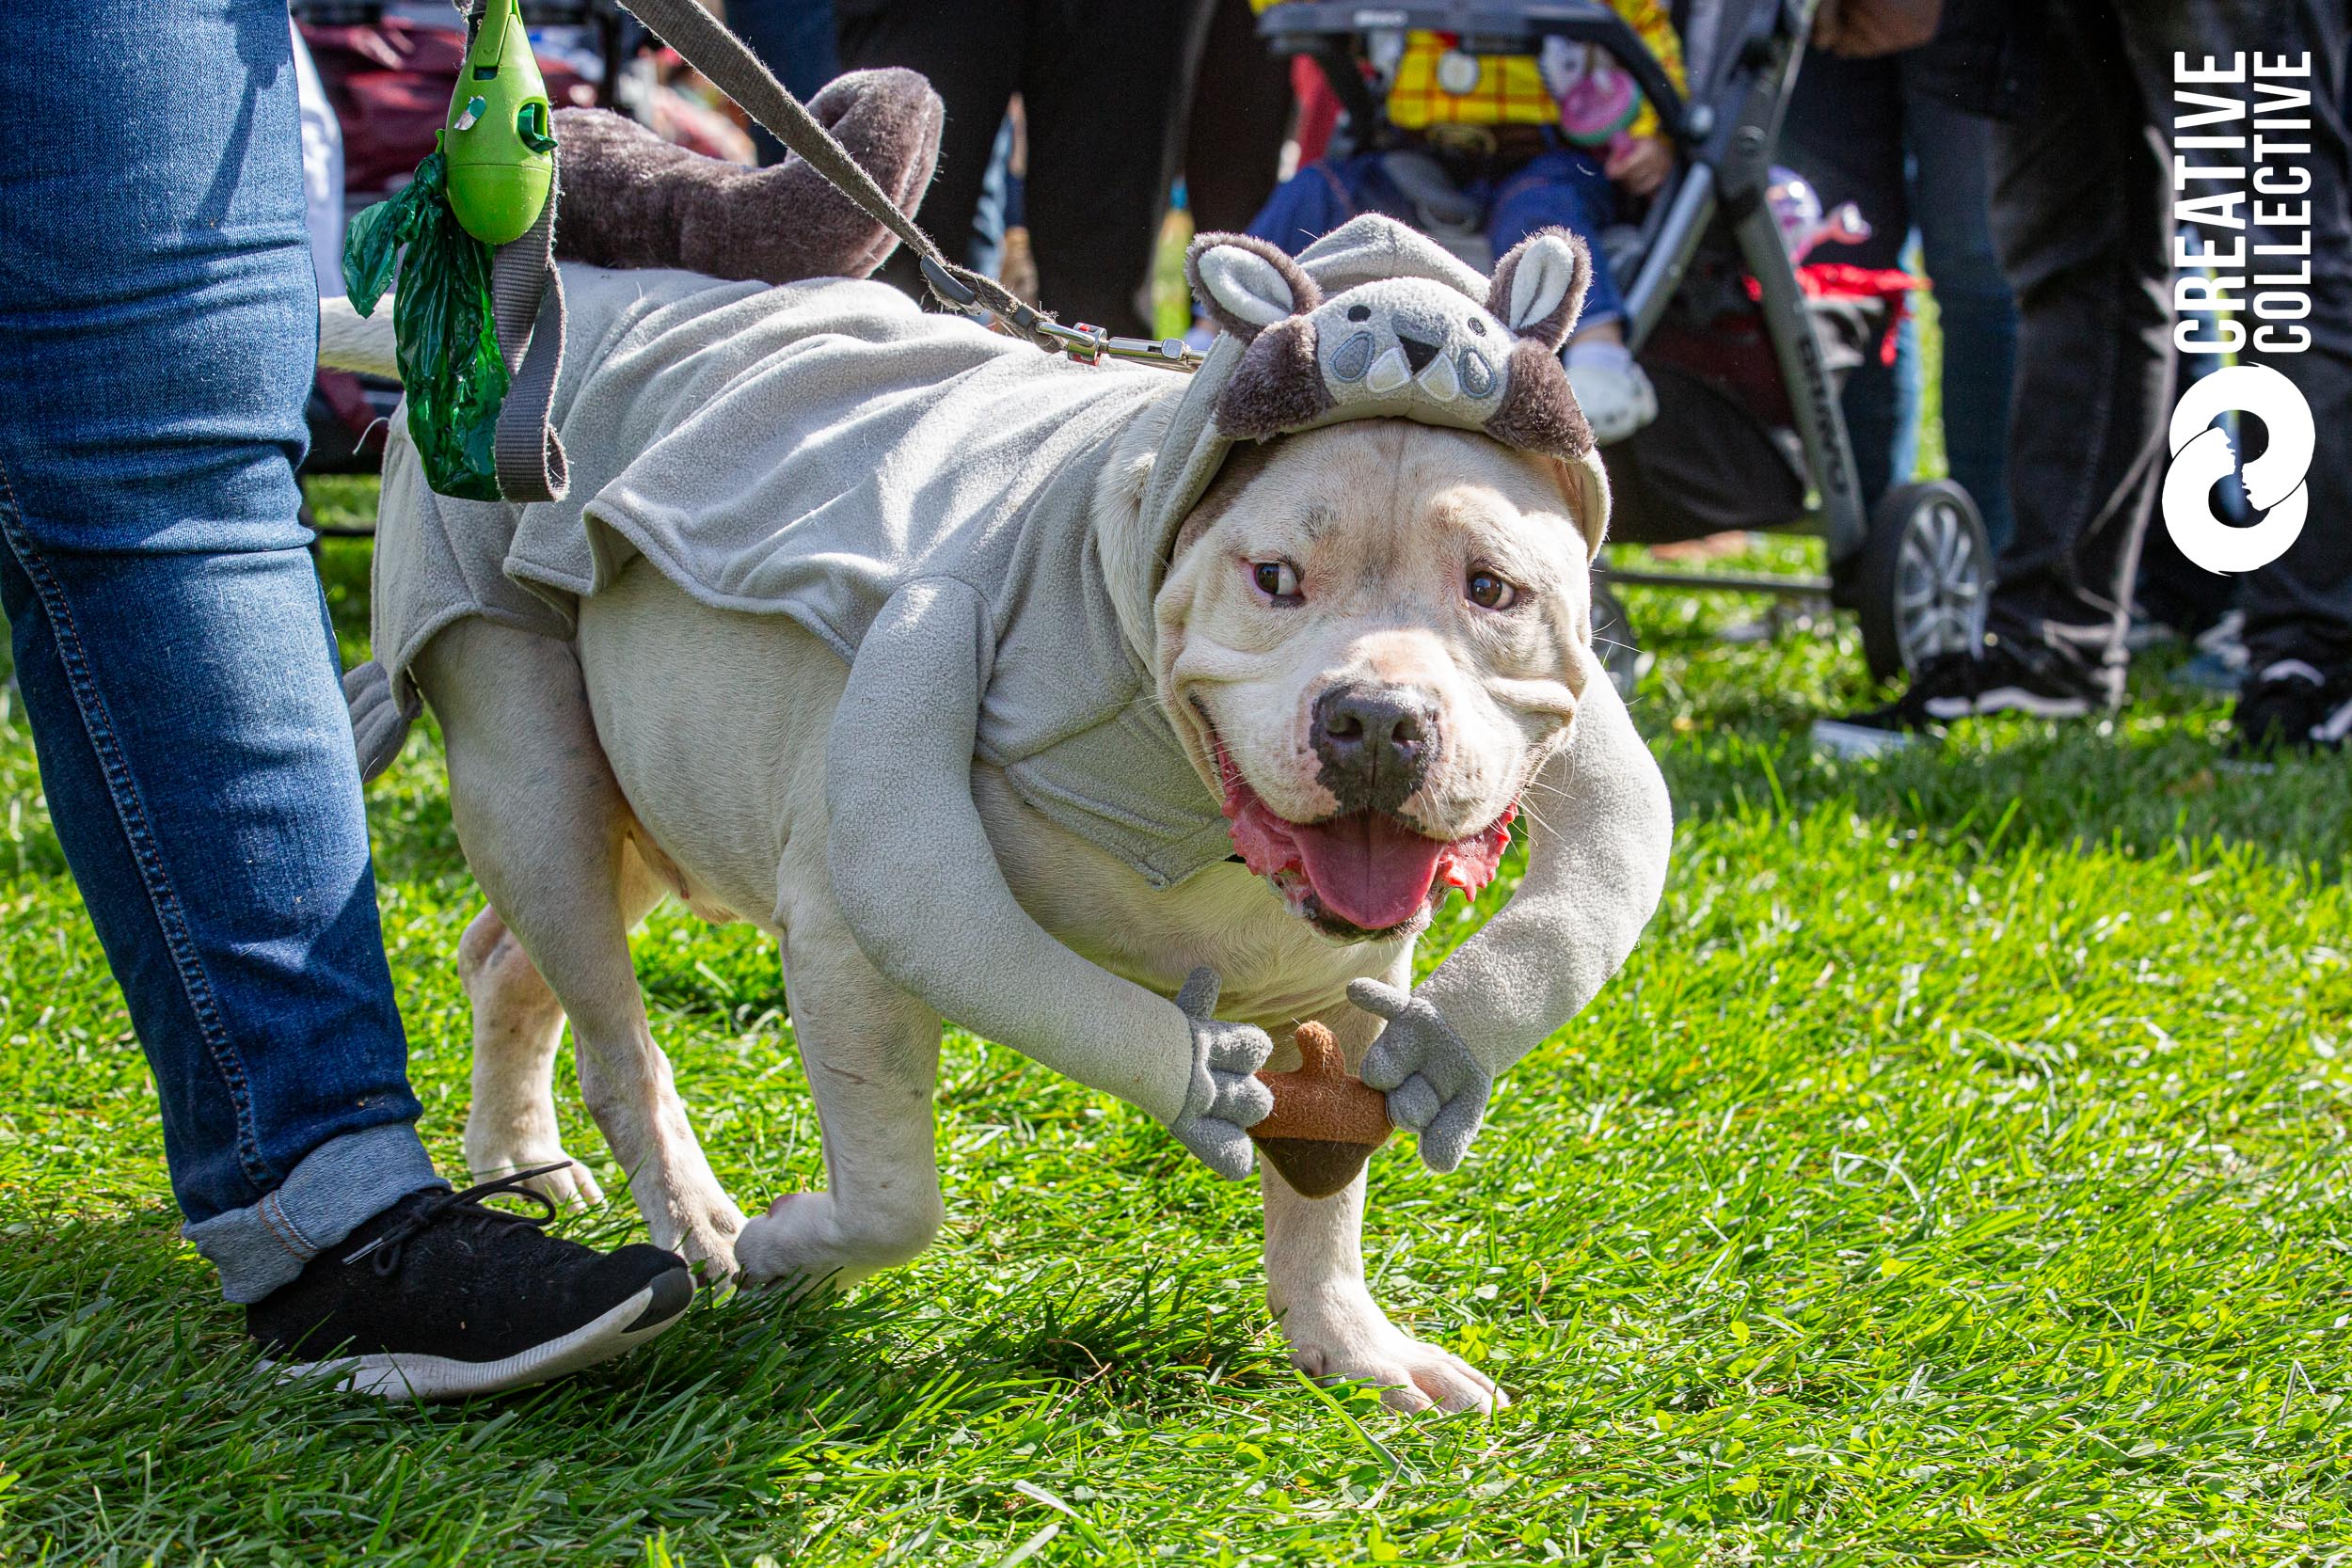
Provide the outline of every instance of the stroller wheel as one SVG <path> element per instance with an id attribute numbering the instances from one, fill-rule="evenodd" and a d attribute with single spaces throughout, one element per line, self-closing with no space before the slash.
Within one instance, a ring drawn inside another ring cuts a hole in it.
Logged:
<path id="1" fill-rule="evenodd" d="M 1873 677 L 1882 680 L 1911 672 L 1936 654 L 1973 648 L 1981 641 L 1993 576 L 1992 554 L 1979 512 L 1964 489 L 1947 480 L 1897 485 L 1874 509 L 1867 540 L 1853 569 L 1849 601 L 1858 610 L 1867 662 Z"/>
<path id="2" fill-rule="evenodd" d="M 1629 701 L 1639 680 L 1654 664 L 1655 657 L 1640 648 L 1636 634 L 1623 606 L 1602 578 L 1597 576 L 1591 581 L 1593 644 L 1604 670 L 1620 697 Z"/>

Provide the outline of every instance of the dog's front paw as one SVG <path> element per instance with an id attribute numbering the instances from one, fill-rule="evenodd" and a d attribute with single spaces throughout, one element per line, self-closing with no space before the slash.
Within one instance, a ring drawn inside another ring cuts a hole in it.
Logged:
<path id="1" fill-rule="evenodd" d="M 931 1242 L 944 1217 L 936 1200 L 898 1205 L 842 1205 L 831 1192 L 800 1192 L 778 1197 L 763 1215 L 749 1222 L 736 1244 L 746 1286 L 780 1287 L 792 1291 L 844 1289 L 882 1270 L 912 1259 Z"/>
<path id="2" fill-rule="evenodd" d="M 1510 1404 L 1509 1399 L 1491 1379 L 1454 1354 L 1415 1338 L 1396 1328 L 1369 1298 L 1348 1294 L 1303 1300 L 1284 1312 L 1281 1324 L 1295 1366 L 1318 1379 L 1357 1381 L 1383 1389 L 1382 1402 L 1391 1410 L 1410 1413 L 1434 1407 L 1445 1415 L 1472 1411 L 1490 1413 Z"/>
<path id="3" fill-rule="evenodd" d="M 561 1206 L 579 1209 L 599 1206 L 606 1200 L 601 1187 L 583 1164 L 570 1158 L 559 1145 L 550 1142 L 536 1149 L 485 1146 L 479 1148 L 469 1138 L 465 1153 L 471 1180 L 477 1183 L 514 1175 L 518 1171 L 554 1164 L 559 1167 L 524 1183 Z"/>
<path id="4" fill-rule="evenodd" d="M 633 1183 L 633 1193 L 656 1244 L 681 1254 L 707 1284 L 718 1285 L 733 1278 L 739 1272 L 739 1238 L 746 1225 L 741 1212 L 717 1188 L 705 1193 L 665 1191 L 654 1183 Z"/>

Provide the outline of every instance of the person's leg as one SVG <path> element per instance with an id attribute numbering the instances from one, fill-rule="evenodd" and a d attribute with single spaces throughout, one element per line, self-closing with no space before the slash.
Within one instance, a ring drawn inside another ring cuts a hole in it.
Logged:
<path id="1" fill-rule="evenodd" d="M 2130 588 L 2161 465 L 2172 388 L 2169 166 L 2115 9 L 2104 0 L 2069 0 L 2049 8 L 2044 90 L 2029 120 L 1995 130 L 1994 234 L 2020 309 L 2019 364 L 2010 450 L 2014 533 L 1999 560 L 1989 620 L 1998 639 L 2061 653 L 2109 700 L 2120 697 Z"/>
<path id="2" fill-rule="evenodd" d="M 1325 234 L 1367 211 L 1380 210 L 1383 196 L 1377 178 L 1377 154 L 1325 159 L 1310 165 L 1277 188 L 1244 231 L 1295 255 Z"/>
<path id="3" fill-rule="evenodd" d="M 2109 0 L 2055 0 L 2045 14 L 2044 89 L 2026 119 L 1995 129 L 1992 232 L 2020 310 L 2019 361 L 2008 445 L 2014 531 L 1995 562 L 1987 646 L 1926 660 L 1893 704 L 1814 726 L 1816 740 L 1842 749 L 1878 750 L 1898 736 L 1962 718 L 2007 711 L 2072 719 L 2112 705 L 2122 697 L 2129 594 L 2160 467 L 2171 390 L 2169 168 Z"/>
<path id="4" fill-rule="evenodd" d="M 1257 37 L 1255 13 L 1248 0 L 1216 0 L 1202 54 L 1184 150 L 1184 172 L 1196 231 L 1240 230 L 1263 206 L 1276 188 L 1282 145 L 1293 114 L 1289 59 L 1274 55 Z"/>
<path id="5" fill-rule="evenodd" d="M 1624 320 L 1623 301 L 1600 246 L 1600 237 L 1616 214 L 1616 195 L 1597 155 L 1581 150 L 1562 149 L 1540 154 L 1498 182 L 1488 214 L 1487 236 L 1498 261 L 1514 246 L 1542 228 L 1565 227 L 1584 240 L 1591 253 L 1592 276 L 1580 319 L 1581 328 Z"/>
<path id="6" fill-rule="evenodd" d="M 112 0 L 84 15 L 70 72 L 29 43 L 0 63 L 0 565 L 21 681 L 58 834 L 126 997 L 160 1093 L 175 1195 L 232 1301 L 256 1301 L 380 1209 L 436 1180 L 411 1124 L 420 1110 L 405 1081 L 405 1044 L 382 950 L 356 764 L 292 465 L 306 441 L 302 412 L 314 356 L 317 296 L 307 246 L 294 74 L 282 10 L 262 0 L 211 8 L 158 0 Z M 152 40 L 164 36 L 182 69 L 157 69 Z"/>
<path id="7" fill-rule="evenodd" d="M 273 0 L 101 0 L 78 9 L 72 36 L 36 31 L 0 67 L 0 583 L 52 817 L 154 1073 L 176 1199 L 266 1354 L 292 1371 L 328 1371 L 394 1399 L 514 1387 L 621 1353 L 682 1316 L 692 1284 L 679 1259 L 643 1245 L 603 1257 L 441 1188 L 415 1131 L 403 1034 L 381 942 L 358 776 L 326 606 L 308 558 L 294 476 L 318 320 L 305 230 L 294 71 L 283 7 Z"/>
<path id="8" fill-rule="evenodd" d="M 1623 302 L 1600 241 L 1616 212 L 1616 195 L 1597 155 L 1581 150 L 1561 148 L 1537 156 L 1495 182 L 1487 215 L 1486 238 L 1498 261 L 1515 245 L 1544 228 L 1564 227 L 1587 242 L 1592 274 L 1579 323 L 1563 355 L 1571 388 L 1589 421 L 1597 442 L 1607 446 L 1636 433 L 1657 417 L 1658 402 L 1654 387 L 1632 356 L 1625 338 Z"/>
<path id="9" fill-rule="evenodd" d="M 2253 245 L 2310 244 L 2310 347 L 2301 353 L 2268 352 L 2251 343 L 2245 358 L 2281 372 L 2303 392 L 2320 435 L 2316 456 L 2308 473 L 2309 515 L 2303 533 L 2282 558 L 2246 579 L 2247 643 L 2253 671 L 2285 660 L 2300 660 L 2330 674 L 2352 670 L 2352 456 L 2343 434 L 2352 428 L 2352 205 L 2348 205 L 2346 18 L 2343 6 L 2302 0 L 2293 7 L 2296 35 L 2266 39 L 2243 46 L 2266 55 L 2312 53 L 2314 74 L 2303 85 L 2311 90 L 2309 152 L 2294 159 L 2312 175 L 2308 195 L 2275 198 L 2290 209 L 2308 198 L 2312 221 L 2309 230 L 2253 223 L 2249 237 Z M 2262 258 L 2258 251 L 2253 270 L 2295 274 L 2303 260 L 2298 254 Z M 2274 203 L 2256 196 L 2254 216 Z"/>
<path id="10" fill-rule="evenodd" d="M 1941 381 L 1945 445 L 1950 474 L 1975 499 L 1996 553 L 2013 531 L 2008 472 L 2008 445 L 2018 333 L 2017 307 L 1994 248 L 1990 218 L 1990 125 L 1915 88 L 1906 68 L 1902 99 L 1906 142 L 1912 156 L 1913 211 L 1939 316 L 1943 343 Z"/>
<path id="11" fill-rule="evenodd" d="M 730 0 L 723 12 L 726 21 L 791 93 L 805 103 L 840 72 L 833 0 Z M 750 129 L 761 167 L 782 163 L 787 153 L 780 141 L 755 122 Z"/>
<path id="12" fill-rule="evenodd" d="M 1125 0 L 1065 0 L 1035 17 L 1020 86 L 1027 115 L 1028 166 L 1025 195 L 1041 301 L 1066 322 L 1089 322 L 1120 334 L 1149 335 L 1148 293 L 1162 217 L 1184 137 L 1186 104 L 1210 15 L 1210 0 L 1162 0 L 1139 7 Z"/>
<path id="13" fill-rule="evenodd" d="M 834 0 L 838 22 L 839 64 L 848 71 L 899 66 L 923 73 L 944 101 L 946 116 L 934 177 L 913 216 L 953 261 L 964 259 L 1008 103 L 1017 86 L 1028 31 L 1027 6 L 1008 6 L 985 0 Z M 912 251 L 900 245 L 875 275 L 922 300 L 930 300 Z"/>
<path id="14" fill-rule="evenodd" d="M 1906 188 L 1900 71 L 1893 58 L 1851 60 L 1817 51 L 1804 58 L 1782 127 L 1778 156 L 1814 185 L 1826 210 L 1852 200 L 1871 226 L 1870 238 L 1857 245 L 1831 246 L 1814 258 L 1868 267 L 1899 267 L 1912 221 Z M 1896 467 L 1897 449 L 1915 453 L 1916 392 L 1906 403 L 1897 369 L 1870 357 L 1847 374 L 1840 399 L 1865 504 L 1873 505 L 1898 477 L 1908 479 L 1911 466 Z M 1910 360 L 1899 363 L 1917 380 L 1915 332 Z"/>

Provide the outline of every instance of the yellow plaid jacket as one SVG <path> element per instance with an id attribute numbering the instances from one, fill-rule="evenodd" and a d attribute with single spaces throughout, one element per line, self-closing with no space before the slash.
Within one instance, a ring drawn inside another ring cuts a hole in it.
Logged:
<path id="1" fill-rule="evenodd" d="M 1477 79 L 1468 91 L 1454 94 L 1439 85 L 1438 64 L 1451 51 L 1451 41 L 1442 35 L 1417 31 L 1409 34 L 1388 97 L 1388 118 L 1399 129 L 1417 130 L 1435 124 L 1552 124 L 1560 112 L 1544 83 L 1536 58 L 1527 55 L 1476 56 Z M 1680 42 L 1661 0 L 1610 0 L 1613 8 L 1642 38 L 1678 87 L 1687 86 Z M 1645 102 L 1627 132 L 1637 137 L 1656 135 L 1659 126 L 1654 110 Z M 1278 0 L 1252 0 L 1254 8 L 1261 11 Z"/>

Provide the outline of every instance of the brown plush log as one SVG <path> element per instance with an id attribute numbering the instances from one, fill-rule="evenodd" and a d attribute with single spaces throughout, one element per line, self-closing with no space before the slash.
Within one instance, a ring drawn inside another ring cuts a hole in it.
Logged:
<path id="1" fill-rule="evenodd" d="M 612 268 L 681 268 L 717 277 L 783 283 L 818 277 L 866 277 L 887 256 L 898 241 L 796 155 L 758 171 L 669 145 L 644 127 L 603 110 L 564 109 L 554 116 L 563 186 L 555 235 L 558 257 Z M 903 211 L 914 211 L 930 181 L 944 119 L 943 103 L 920 74 L 897 69 L 847 73 L 831 82 L 808 107 Z"/>
<path id="2" fill-rule="evenodd" d="M 1256 1075 L 1274 1095 L 1274 1111 L 1248 1131 L 1265 1159 L 1292 1188 L 1309 1198 L 1326 1197 L 1343 1189 L 1392 1132 L 1384 1096 L 1349 1075 L 1330 1030 L 1317 1022 L 1299 1024 L 1294 1034 L 1303 1058 L 1299 1069 L 1285 1073 L 1261 1071 Z"/>

